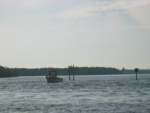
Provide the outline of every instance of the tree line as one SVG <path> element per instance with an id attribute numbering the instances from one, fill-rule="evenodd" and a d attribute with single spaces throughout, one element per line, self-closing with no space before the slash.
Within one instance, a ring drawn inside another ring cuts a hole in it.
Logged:
<path id="1" fill-rule="evenodd" d="M 50 70 L 56 70 L 58 75 L 68 75 L 68 68 L 51 68 L 53 67 L 45 68 L 36 68 L 32 69 L 24 68 L 11 68 L 0 66 L 0 77 L 8 77 L 25 76 L 43 76 L 47 75 Z M 98 75 L 115 74 L 131 74 L 135 73 L 134 70 L 125 69 L 125 68 L 121 70 L 115 68 L 109 67 L 75 67 L 75 74 L 78 75 Z M 150 73 L 150 69 L 144 69 L 146 70 L 142 69 L 144 70 L 139 70 L 139 74 L 148 74 Z"/>
<path id="2" fill-rule="evenodd" d="M 19 75 L 17 71 L 18 70 L 11 69 L 6 67 L 0 66 L 0 77 L 15 77 Z"/>
<path id="3" fill-rule="evenodd" d="M 139 69 L 139 72 L 137 73 L 142 74 L 150 74 L 150 69 Z M 135 74 L 135 73 L 134 69 L 127 69 L 123 71 L 123 74 Z"/>
<path id="4" fill-rule="evenodd" d="M 100 75 L 104 74 L 102 75 L 107 74 L 122 74 L 122 70 L 116 69 L 117 68 L 105 67 L 75 67 L 75 74 L 78 75 Z M 36 68 L 32 69 L 22 68 L 12 68 L 12 70 L 17 71 L 20 76 L 29 76 L 44 75 L 44 76 L 51 70 L 56 70 L 58 75 L 68 75 L 68 68 Z"/>

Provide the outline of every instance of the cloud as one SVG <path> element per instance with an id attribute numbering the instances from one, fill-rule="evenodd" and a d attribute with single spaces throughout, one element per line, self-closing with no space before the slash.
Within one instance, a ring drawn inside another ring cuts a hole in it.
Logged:
<path id="1" fill-rule="evenodd" d="M 60 17 L 71 18 L 81 18 L 88 17 L 93 15 L 94 14 L 90 12 L 93 11 L 93 7 L 91 6 L 86 7 L 88 6 L 81 6 L 83 7 L 78 7 L 74 9 L 71 9 L 71 10 L 60 13 L 56 16 Z"/>
<path id="2" fill-rule="evenodd" d="M 45 4 L 53 2 L 55 0 L 1 0 L 0 3 L 1 5 L 0 6 L 6 6 L 4 7 L 8 6 L 8 5 L 17 7 L 22 8 L 37 8 Z"/>
<path id="3" fill-rule="evenodd" d="M 104 11 L 114 9 L 121 9 L 123 10 L 132 8 L 145 6 L 150 4 L 150 0 L 116 0 L 112 2 L 91 2 L 87 3 L 82 6 L 77 7 L 73 9 L 67 10 L 69 11 L 62 12 L 56 16 L 67 18 L 76 18 L 74 19 L 88 17 L 97 15 L 99 13 L 97 12 Z"/>
<path id="4" fill-rule="evenodd" d="M 148 0 L 116 0 L 114 4 L 113 5 L 115 8 L 120 9 L 132 8 L 136 7 L 140 7 L 150 4 L 150 1 Z"/>
<path id="5" fill-rule="evenodd" d="M 141 27 L 149 28 L 150 30 L 150 20 L 149 22 L 150 18 L 150 12 L 149 14 L 150 9 L 150 5 L 148 5 L 144 7 L 137 7 L 130 9 L 126 9 L 126 12 L 133 18 L 139 22 L 137 23 L 139 23 L 143 26 Z"/>

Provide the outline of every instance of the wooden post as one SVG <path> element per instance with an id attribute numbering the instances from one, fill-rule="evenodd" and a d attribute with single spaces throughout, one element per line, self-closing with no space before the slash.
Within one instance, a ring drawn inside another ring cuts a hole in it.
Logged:
<path id="1" fill-rule="evenodd" d="M 136 74 L 136 81 L 137 79 L 137 74 L 139 70 L 138 68 L 134 68 L 136 69 L 134 70 Z"/>
<path id="2" fill-rule="evenodd" d="M 74 74 L 75 75 L 73 72 L 73 80 L 75 80 Z"/>
<path id="3" fill-rule="evenodd" d="M 136 73 L 136 81 L 137 79 L 137 71 Z"/>
<path id="4" fill-rule="evenodd" d="M 75 80 L 75 69 L 74 65 L 72 66 L 73 65 L 69 66 L 68 67 L 69 79 L 70 81 L 71 79 L 71 75 L 73 75 L 73 80 Z"/>
<path id="5" fill-rule="evenodd" d="M 75 68 L 73 64 L 72 70 L 73 76 L 73 80 L 75 80 Z"/>
<path id="6" fill-rule="evenodd" d="M 71 81 L 71 77 L 70 76 L 71 76 L 69 71 L 69 81 L 70 79 Z"/>

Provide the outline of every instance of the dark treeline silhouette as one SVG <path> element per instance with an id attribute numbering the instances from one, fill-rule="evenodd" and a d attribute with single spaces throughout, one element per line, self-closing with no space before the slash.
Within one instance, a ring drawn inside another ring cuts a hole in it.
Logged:
<path id="1" fill-rule="evenodd" d="M 14 77 L 18 76 L 18 72 L 16 70 L 12 69 L 6 67 L 0 66 L 0 77 Z"/>
<path id="2" fill-rule="evenodd" d="M 37 76 L 35 75 L 40 76 L 40 75 L 42 76 L 46 76 L 44 75 L 48 74 L 49 70 L 56 70 L 58 75 L 68 75 L 68 68 L 40 68 L 29 69 L 27 68 L 11 68 L 0 66 L 0 77 L 8 77 L 25 76 Z M 130 69 L 125 69 L 125 68 L 121 70 L 115 68 L 107 67 L 75 67 L 75 74 L 78 75 L 98 75 L 115 74 L 133 74 L 135 73 L 134 70 Z M 139 69 L 139 74 L 150 74 L 150 69 L 142 69 L 144 70 Z"/>
<path id="3" fill-rule="evenodd" d="M 142 74 L 150 74 L 150 69 L 139 69 L 139 72 L 137 73 Z M 124 69 L 124 74 L 134 74 L 135 72 L 133 68 L 133 70 L 131 69 L 126 69 L 125 71 Z"/>
<path id="4" fill-rule="evenodd" d="M 111 68 L 107 67 L 109 68 L 103 67 L 75 67 L 75 74 L 78 75 L 95 75 L 110 74 L 122 74 L 122 71 L 118 69 L 114 68 Z M 21 68 L 14 68 L 12 69 L 18 72 L 20 76 L 28 76 L 41 75 L 45 75 L 47 74 L 49 70 L 56 70 L 58 75 L 68 75 L 68 68 L 37 68 L 33 69 Z"/>

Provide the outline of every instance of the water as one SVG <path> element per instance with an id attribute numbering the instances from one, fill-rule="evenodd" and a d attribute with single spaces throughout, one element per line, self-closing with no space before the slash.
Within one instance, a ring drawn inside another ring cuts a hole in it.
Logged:
<path id="1" fill-rule="evenodd" d="M 135 75 L 104 75 L 80 76 L 76 76 L 76 81 L 69 81 L 67 76 L 63 76 L 64 82 L 62 83 L 46 83 L 43 76 L 22 77 L 8 78 L 0 78 L 0 113 L 150 113 L 150 74 L 145 75 L 138 75 L 138 81 L 135 80 Z"/>

